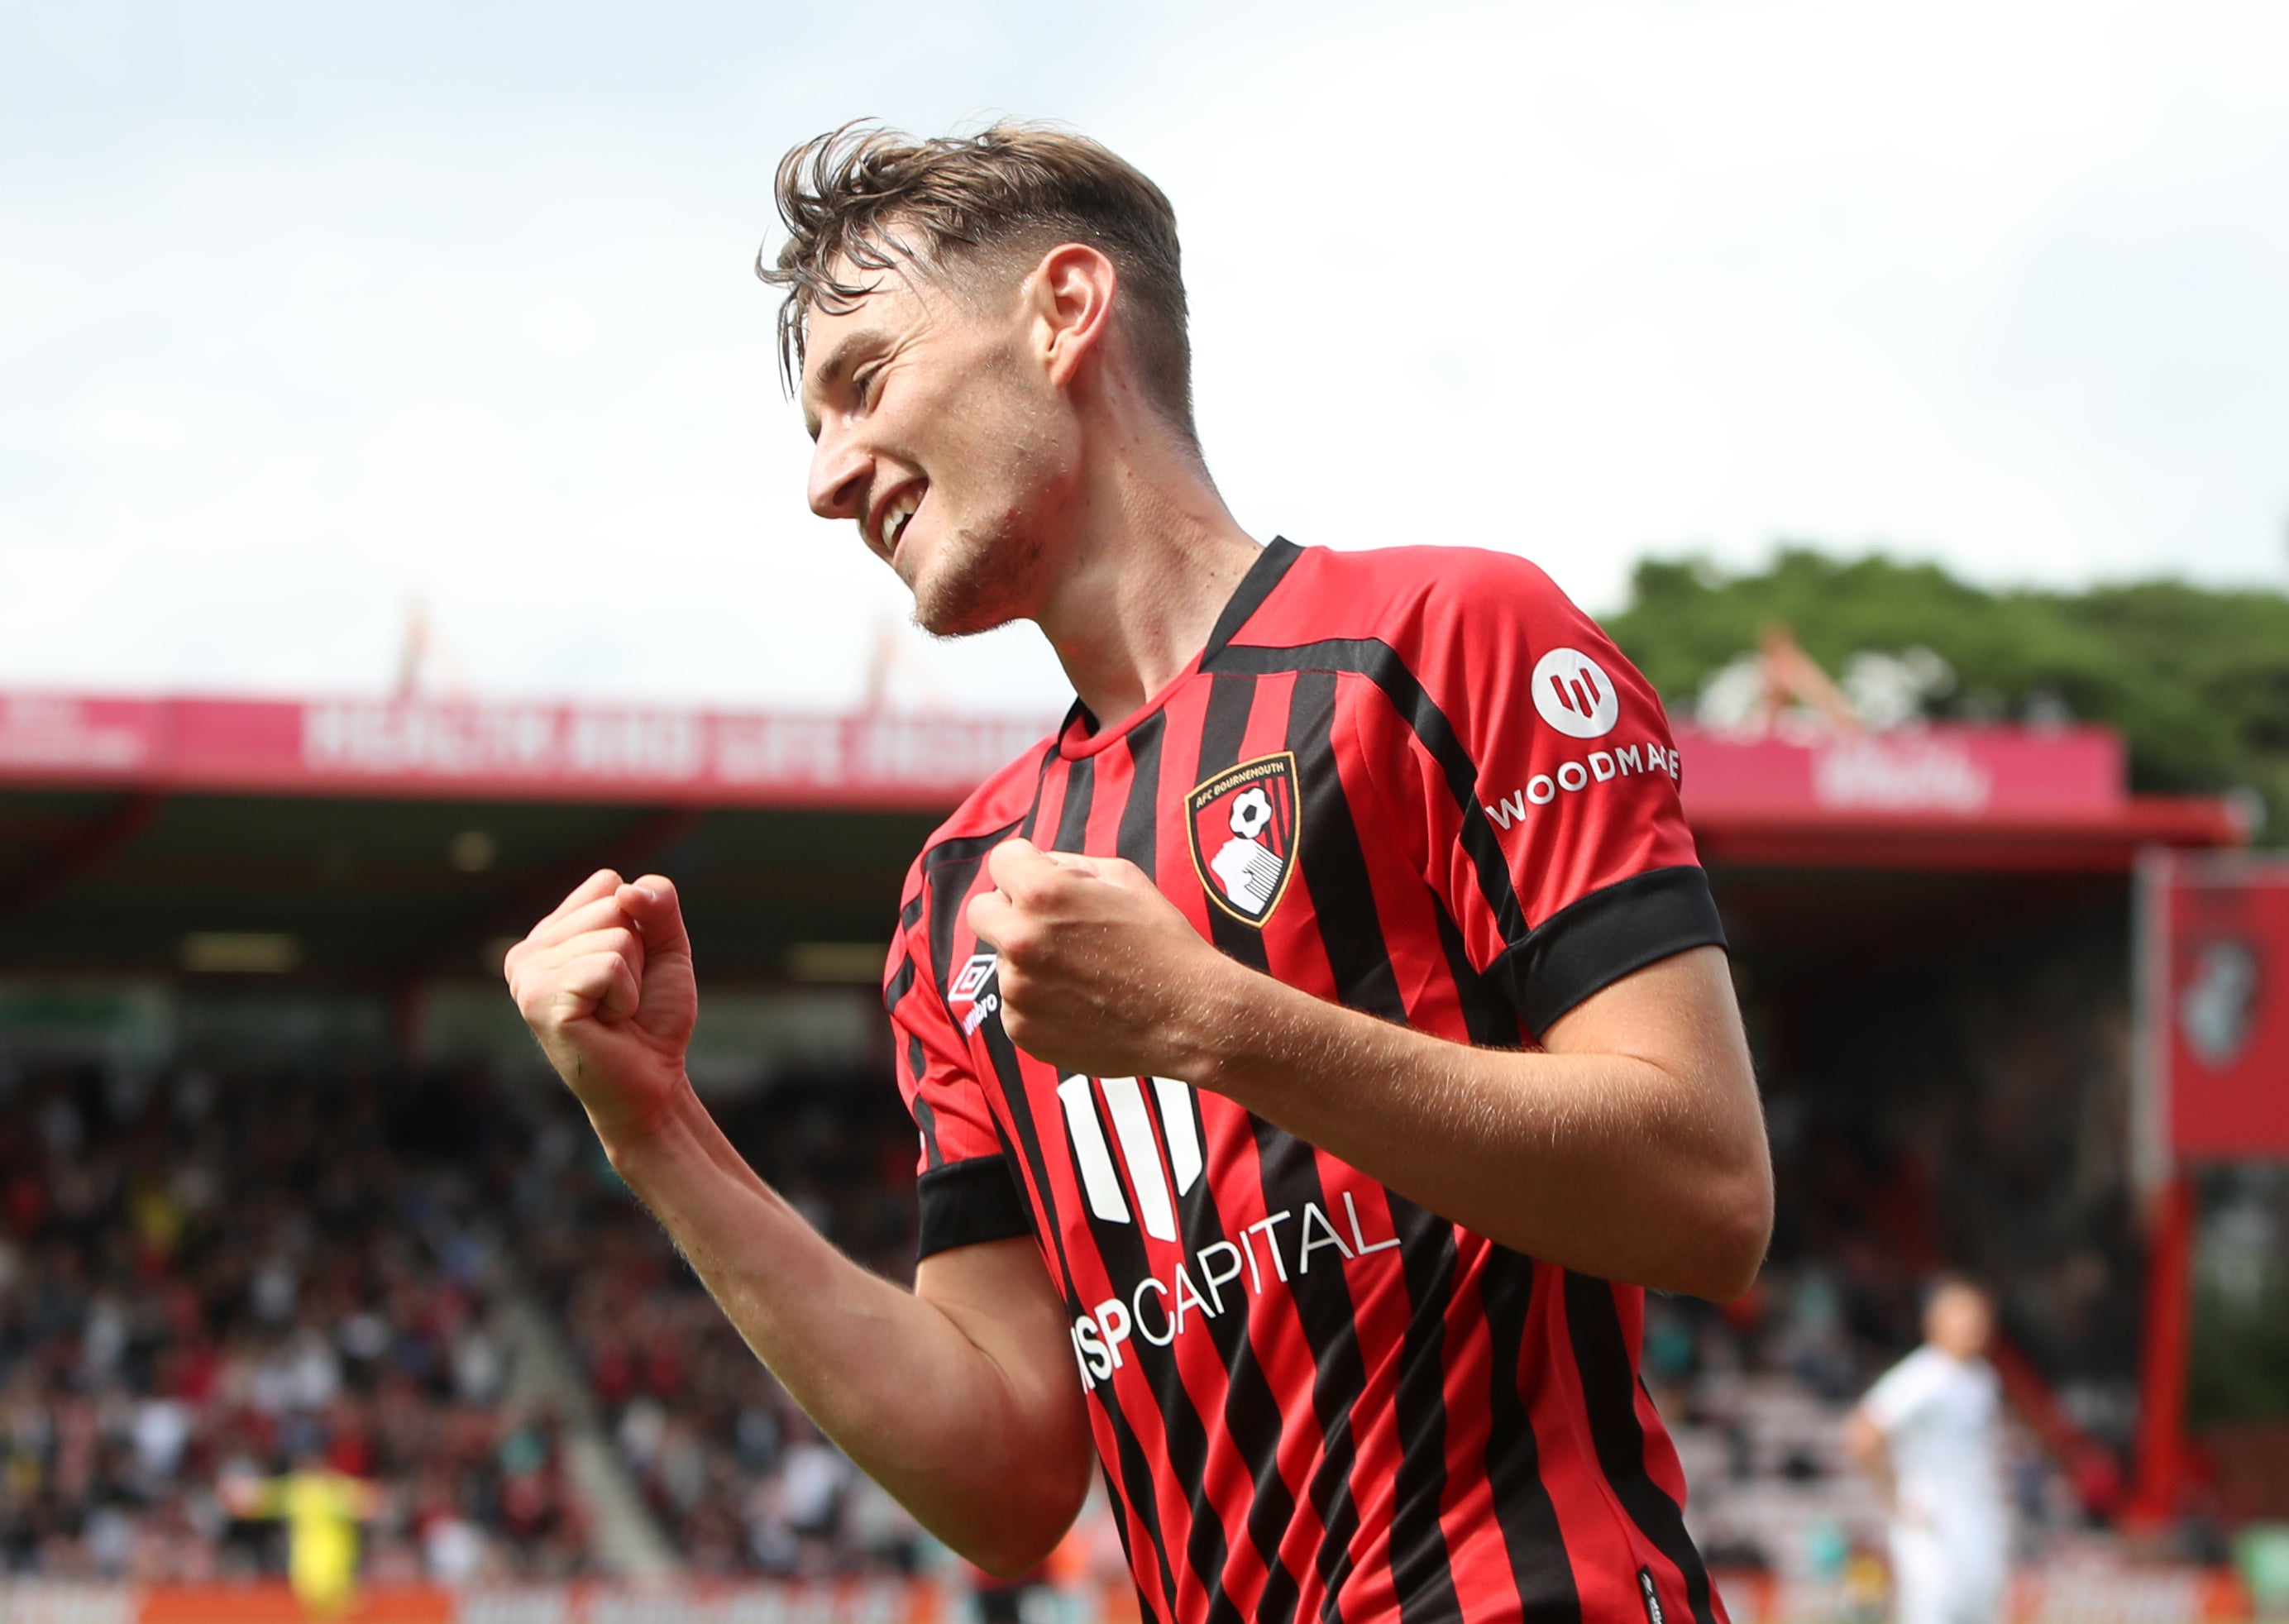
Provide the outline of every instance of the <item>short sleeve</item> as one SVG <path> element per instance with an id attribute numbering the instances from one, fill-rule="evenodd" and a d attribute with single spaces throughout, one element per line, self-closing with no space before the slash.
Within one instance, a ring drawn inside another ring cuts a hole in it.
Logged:
<path id="1" fill-rule="evenodd" d="M 1870 1390 L 1859 1406 L 1878 1429 L 1886 1434 L 1894 1433 L 1929 1402 L 1935 1390 L 1934 1366 L 1919 1356 L 1911 1356 L 1889 1370 Z"/>
<path id="2" fill-rule="evenodd" d="M 1429 880 L 1454 917 L 1475 967 L 1505 993 L 1525 1027 L 1537 1037 L 1578 1003 L 1635 970 L 1700 945 L 1725 945 L 1722 926 L 1682 813 L 1680 762 L 1658 695 L 1598 626 L 1535 567 L 1513 556 L 1456 551 L 1417 611 L 1410 639 L 1423 693 L 1413 701 Z"/>
<path id="3" fill-rule="evenodd" d="M 1033 1234 L 1032 1220 L 983 1089 L 969 1067 L 967 1047 L 934 985 L 903 941 L 894 948 L 885 992 L 899 1088 L 919 1133 L 918 1198 L 921 1258 L 957 1247 Z"/>

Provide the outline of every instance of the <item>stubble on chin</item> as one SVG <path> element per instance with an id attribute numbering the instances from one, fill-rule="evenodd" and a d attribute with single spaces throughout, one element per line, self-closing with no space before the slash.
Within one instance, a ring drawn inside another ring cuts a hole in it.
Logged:
<path id="1" fill-rule="evenodd" d="M 934 637 L 955 639 L 988 632 L 1025 616 L 1042 548 L 1038 537 L 1012 529 L 987 535 L 971 533 L 954 536 L 913 585 L 913 623 Z"/>

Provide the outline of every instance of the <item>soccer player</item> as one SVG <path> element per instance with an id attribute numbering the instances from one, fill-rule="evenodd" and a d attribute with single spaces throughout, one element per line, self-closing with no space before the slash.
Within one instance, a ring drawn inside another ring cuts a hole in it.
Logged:
<path id="1" fill-rule="evenodd" d="M 1345 553 L 1249 538 L 1222 504 L 1193 433 L 1179 245 L 1168 199 L 1136 169 L 1081 136 L 1019 124 L 939 141 L 849 128 L 796 148 L 778 171 L 782 353 L 816 442 L 809 498 L 897 571 L 925 629 L 952 637 L 1028 618 L 1048 637 L 1079 695 L 1061 728 L 983 784 L 929 840 L 911 870 L 885 975 L 899 1079 L 920 1134 L 921 1258 L 912 1294 L 857 1269 L 746 1166 L 697 1101 L 682 1068 L 696 1003 L 691 951 L 668 880 L 594 875 L 508 956 L 514 995 L 626 1180 L 658 1217 L 754 1349 L 833 1439 L 952 1547 L 991 1571 L 1022 1572 L 1054 1546 L 1100 1466 L 1152 1620 L 1717 1620 L 1723 1612 L 1684 1526 L 1679 1461 L 1636 1373 L 1644 1286 L 1728 1298 L 1753 1279 L 1771 1221 L 1769 1158 L 1715 910 L 1679 808 L 1679 761 L 1655 694 L 1543 574 L 1517 556 L 1449 547 Z M 1502 267 L 1473 266 L 1465 221 L 1393 264 L 1393 319 L 1449 325 L 1501 319 Z M 1420 471 L 1427 529 L 1485 534 L 1518 474 L 1511 450 L 1454 420 L 1442 462 Z M 1264 243 L 1252 288 L 1272 302 L 1299 244 Z M 1389 410 L 1442 410 L 1396 386 Z"/>
<path id="2" fill-rule="evenodd" d="M 1885 1483 L 1889 1501 L 1895 1611 L 1901 1624 L 1991 1624 L 2001 1616 L 2007 1573 L 2008 1520 L 2004 1501 L 1998 1445 L 1999 1383 L 1984 1354 L 1991 1329 L 1991 1310 L 1984 1294 L 1966 1281 L 1943 1277 L 1926 1292 L 1924 1344 L 1876 1382 L 1849 1420 L 1846 1437 L 1852 1453 Z"/>
<path id="3" fill-rule="evenodd" d="M 307 1612 L 314 1618 L 331 1619 L 347 1613 L 355 1598 L 359 1545 L 358 1524 L 379 1515 L 383 1503 L 380 1492 L 368 1482 L 333 1469 L 315 1450 L 299 1456 L 289 1474 L 269 1479 L 227 1477 L 220 1485 L 220 1498 L 233 1515 L 245 1519 L 282 1518 L 287 1523 L 290 1586 Z"/>

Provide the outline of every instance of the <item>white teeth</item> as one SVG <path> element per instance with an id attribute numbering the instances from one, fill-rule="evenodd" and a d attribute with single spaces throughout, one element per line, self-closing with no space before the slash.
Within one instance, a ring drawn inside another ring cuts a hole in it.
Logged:
<path id="1" fill-rule="evenodd" d="M 894 549 L 919 505 L 919 497 L 901 497 L 886 513 L 883 528 L 883 542 L 885 546 Z"/>

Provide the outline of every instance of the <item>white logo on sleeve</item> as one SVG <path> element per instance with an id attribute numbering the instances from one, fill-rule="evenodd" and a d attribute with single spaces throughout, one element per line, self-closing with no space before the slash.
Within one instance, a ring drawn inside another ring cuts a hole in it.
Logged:
<path id="1" fill-rule="evenodd" d="M 1561 733 L 1578 739 L 1597 738 L 1611 731 L 1618 719 L 1618 696 L 1614 683 L 1599 665 L 1588 656 L 1572 648 L 1557 648 L 1543 655 L 1534 669 L 1530 685 L 1535 708 L 1544 721 Z"/>

